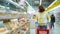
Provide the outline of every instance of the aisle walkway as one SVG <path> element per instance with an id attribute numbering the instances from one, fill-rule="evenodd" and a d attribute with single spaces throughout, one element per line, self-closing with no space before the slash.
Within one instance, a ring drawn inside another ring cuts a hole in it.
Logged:
<path id="1" fill-rule="evenodd" d="M 50 30 L 50 34 L 60 34 L 60 24 L 55 23 L 55 26 L 53 30 L 53 28 Z M 30 34 L 36 34 L 35 29 L 30 29 Z"/>
<path id="2" fill-rule="evenodd" d="M 53 30 L 52 28 L 50 31 L 50 34 L 60 34 L 60 24 L 56 23 L 55 22 L 55 26 Z"/>
<path id="3" fill-rule="evenodd" d="M 56 21 L 54 29 L 52 29 L 50 30 L 50 34 L 60 34 L 60 25 L 59 23 L 58 25 Z M 36 31 L 35 33 L 36 29 L 35 28 L 31 28 L 30 30 L 30 34 L 36 34 Z M 31 8 L 27 11 L 31 11 L 29 12 L 34 11 L 32 13 L 36 11 L 37 13 L 38 9 L 39 8 L 34 7 L 34 10 L 33 11 L 31 7 L 28 8 Z M 30 25 L 33 27 L 35 25 Z M 32 21 L 31 23 L 33 23 Z"/>

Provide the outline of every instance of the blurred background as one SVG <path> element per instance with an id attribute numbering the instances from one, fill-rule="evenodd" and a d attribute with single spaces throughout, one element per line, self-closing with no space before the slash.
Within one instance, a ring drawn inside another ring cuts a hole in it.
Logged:
<path id="1" fill-rule="evenodd" d="M 40 0 L 0 0 L 0 34 L 4 34 L 2 33 L 7 34 L 36 34 L 35 30 L 36 31 L 35 25 L 36 25 L 34 22 L 36 21 L 34 20 L 35 16 L 34 16 L 38 11 L 38 7 L 40 3 Z M 50 34 L 59 34 L 60 32 L 60 0 L 42 0 L 41 6 L 42 5 L 43 5 L 47 13 L 49 13 L 50 16 L 52 13 L 55 15 L 55 19 L 56 21 L 54 25 L 55 25 L 54 29 L 52 29 L 50 30 Z M 32 23 L 32 22 L 33 22 L 34 23 Z M 34 32 L 33 33 L 33 31 L 34 31 Z"/>

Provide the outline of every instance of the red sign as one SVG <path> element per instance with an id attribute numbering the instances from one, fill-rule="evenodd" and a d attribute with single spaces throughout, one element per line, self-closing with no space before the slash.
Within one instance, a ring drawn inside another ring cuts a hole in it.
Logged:
<path id="1" fill-rule="evenodd" d="M 36 34 L 49 34 L 49 30 L 43 30 L 37 29 L 36 32 Z"/>

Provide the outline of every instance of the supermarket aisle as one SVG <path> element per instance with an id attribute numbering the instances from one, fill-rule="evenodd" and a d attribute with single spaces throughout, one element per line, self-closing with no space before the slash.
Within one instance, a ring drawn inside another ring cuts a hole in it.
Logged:
<path id="1" fill-rule="evenodd" d="M 59 25 L 57 21 L 55 24 L 55 25 L 54 29 L 52 29 L 50 30 L 50 34 L 59 34 L 60 32 L 60 23 Z M 30 34 L 36 34 L 36 31 L 35 33 L 36 29 L 34 28 L 30 28 Z M 36 10 L 34 11 L 38 11 L 36 7 L 32 7 Z M 30 11 L 33 11 L 31 9 L 30 7 Z M 30 25 L 33 27 L 35 25 Z M 32 21 L 31 23 L 33 23 Z"/>
<path id="2" fill-rule="evenodd" d="M 59 34 L 60 32 L 60 23 L 59 25 L 56 21 L 54 29 L 53 28 L 50 30 L 50 34 Z M 29 29 L 31 30 L 30 33 L 31 34 L 36 34 L 35 30 L 37 29 Z"/>

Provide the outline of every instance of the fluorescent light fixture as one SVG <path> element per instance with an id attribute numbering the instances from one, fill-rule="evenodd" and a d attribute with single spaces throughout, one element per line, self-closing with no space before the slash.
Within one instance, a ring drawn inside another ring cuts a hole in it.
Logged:
<path id="1" fill-rule="evenodd" d="M 53 1 L 55 2 L 51 2 L 53 3 L 49 5 L 48 8 L 54 4 L 57 0 Z M 47 8 L 46 9 L 47 11 Z"/>
<path id="2" fill-rule="evenodd" d="M 60 5 L 59 5 L 54 8 L 48 11 L 56 10 L 55 9 L 59 7 L 60 7 Z"/>
<path id="3" fill-rule="evenodd" d="M 35 11 L 33 7 L 26 1 L 25 2 L 27 3 L 28 7 L 28 12 L 29 14 L 33 14 Z"/>
<path id="4" fill-rule="evenodd" d="M 7 0 L 5 1 L 14 5 L 18 8 L 20 8 L 24 9 L 24 7 L 15 2 L 14 2 L 11 0 Z"/>
<path id="5" fill-rule="evenodd" d="M 42 0 L 40 0 L 39 6 L 40 5 L 42 4 Z"/>

